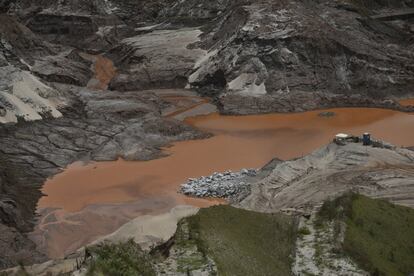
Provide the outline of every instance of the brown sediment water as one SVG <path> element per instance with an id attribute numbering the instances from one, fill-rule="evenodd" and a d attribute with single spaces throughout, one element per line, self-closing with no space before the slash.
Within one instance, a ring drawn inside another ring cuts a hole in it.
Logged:
<path id="1" fill-rule="evenodd" d="M 96 56 L 95 66 L 95 77 L 98 82 L 94 87 L 94 88 L 103 90 L 107 89 L 108 86 L 110 82 L 115 75 L 116 73 L 116 69 L 112 61 L 113 60 L 108 59 L 101 55 L 97 55 L 99 56 Z"/>
<path id="2" fill-rule="evenodd" d="M 47 196 L 41 198 L 38 205 L 43 218 L 52 214 L 54 219 L 45 219 L 37 227 L 37 240 L 43 240 L 50 255 L 56 257 L 75 249 L 101 235 L 109 233 L 133 217 L 144 214 L 156 214 L 181 204 L 186 204 L 203 207 L 223 202 L 221 201 L 189 198 L 177 193 L 180 184 L 190 177 L 197 177 L 210 174 L 216 171 L 237 170 L 244 168 L 259 168 L 275 157 L 287 159 L 303 156 L 332 140 L 336 133 L 341 132 L 359 135 L 364 132 L 370 132 L 373 136 L 400 146 L 412 146 L 414 142 L 414 115 L 390 110 L 361 108 L 344 108 L 327 110 L 336 114 L 331 117 L 320 116 L 321 111 L 316 111 L 293 114 L 277 114 L 242 116 L 223 116 L 216 113 L 204 116 L 188 118 L 186 123 L 215 135 L 209 139 L 178 142 L 163 150 L 170 156 L 145 162 L 133 161 L 93 162 L 85 165 L 78 163 L 72 164 L 61 173 L 47 180 L 42 190 Z M 56 210 L 51 207 L 67 214 L 56 216 Z M 79 242 L 79 236 L 85 237 Z"/>
<path id="3" fill-rule="evenodd" d="M 414 106 L 414 98 L 410 98 L 408 99 L 404 99 L 399 101 L 399 103 L 403 106 Z"/>
<path id="4" fill-rule="evenodd" d="M 87 86 L 88 88 L 96 90 L 106 90 L 110 82 L 115 76 L 117 71 L 115 66 L 112 60 L 102 55 L 93 55 L 85 53 L 81 53 L 80 55 L 87 60 L 93 63 L 93 69 L 94 75 L 89 82 Z"/>

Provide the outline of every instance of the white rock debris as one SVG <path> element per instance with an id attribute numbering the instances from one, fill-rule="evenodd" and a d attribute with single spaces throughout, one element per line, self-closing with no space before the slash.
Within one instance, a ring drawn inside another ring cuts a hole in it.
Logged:
<path id="1" fill-rule="evenodd" d="M 0 123 L 16 123 L 19 117 L 27 121 L 40 120 L 44 114 L 48 114 L 52 117 L 57 118 L 63 115 L 56 109 L 63 103 L 59 100 L 59 96 L 57 91 L 46 85 L 37 79 L 34 75 L 29 72 L 10 67 L 10 70 L 3 70 L 0 74 L 4 84 L 0 84 L 0 107 L 6 111 L 0 114 Z"/>
<path id="2" fill-rule="evenodd" d="M 221 173 L 215 172 L 209 176 L 203 176 L 199 178 L 189 178 L 188 182 L 181 185 L 180 192 L 184 194 L 199 197 L 207 197 L 230 198 L 248 189 L 250 184 L 247 182 L 245 178 L 254 176 L 257 174 L 257 170 L 253 169 L 243 169 L 238 172 L 234 172 L 228 171 Z"/>
<path id="3" fill-rule="evenodd" d="M 324 227 L 315 228 L 315 213 L 308 219 L 302 217 L 299 224 L 299 229 L 304 228 L 310 233 L 299 235 L 296 244 L 296 249 L 295 260 L 293 264 L 292 271 L 295 276 L 304 275 L 342 275 L 365 276 L 369 275 L 368 273 L 358 268 L 356 264 L 348 257 L 341 254 L 335 254 L 335 244 L 343 242 L 344 235 L 343 234 L 336 238 L 334 234 L 334 227 L 333 223 L 329 223 Z"/>
<path id="4" fill-rule="evenodd" d="M 258 77 L 256 74 L 251 74 L 243 73 L 235 79 L 228 84 L 228 90 L 237 92 L 240 94 L 244 94 L 252 96 L 263 95 L 267 93 L 266 88 L 264 83 L 259 84 L 256 84 Z"/>

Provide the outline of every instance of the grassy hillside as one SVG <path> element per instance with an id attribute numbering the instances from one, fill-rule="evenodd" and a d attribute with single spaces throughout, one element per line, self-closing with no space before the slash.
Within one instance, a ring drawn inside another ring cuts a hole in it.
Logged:
<path id="1" fill-rule="evenodd" d="M 337 219 L 344 220 L 347 224 L 343 247 L 346 253 L 350 255 L 355 262 L 359 264 L 362 268 L 374 275 L 388 275 L 393 276 L 414 274 L 414 210 L 410 208 L 395 205 L 383 200 L 376 200 L 360 195 L 352 194 L 348 194 L 333 201 L 325 203 L 320 212 L 321 216 L 328 219 Z"/>
<path id="2" fill-rule="evenodd" d="M 294 249 L 296 234 L 296 227 L 293 218 L 280 214 L 266 214 L 243 210 L 228 206 L 217 206 L 201 210 L 198 214 L 187 219 L 190 227 L 190 234 L 197 242 L 199 250 L 211 257 L 215 262 L 220 275 L 290 275 L 291 271 L 291 259 Z"/>
<path id="3" fill-rule="evenodd" d="M 94 257 L 93 261 L 89 264 L 87 276 L 137 276 L 135 275 L 149 276 L 156 275 L 148 255 L 142 251 L 140 247 L 134 241 L 130 240 L 131 241 L 117 244 L 105 244 L 88 249 Z"/>
<path id="4" fill-rule="evenodd" d="M 178 223 L 176 233 L 173 239 L 164 245 L 154 248 L 149 255 L 144 252 L 132 241 L 118 244 L 97 246 L 89 249 L 91 254 L 94 258 L 89 262 L 88 275 L 155 275 L 156 271 L 172 273 L 189 273 L 193 271 L 211 272 L 215 274 L 236 276 L 241 275 L 263 276 L 268 275 L 290 275 L 292 259 L 294 252 L 297 228 L 294 218 L 281 214 L 265 214 L 240 209 L 229 206 L 216 206 L 200 210 L 196 215 L 183 219 Z"/>

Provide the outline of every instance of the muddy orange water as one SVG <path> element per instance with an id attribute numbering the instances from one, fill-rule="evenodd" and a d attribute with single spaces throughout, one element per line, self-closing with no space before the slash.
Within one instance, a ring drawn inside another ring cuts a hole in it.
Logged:
<path id="1" fill-rule="evenodd" d="M 164 158 L 143 162 L 129 162 L 121 161 L 92 163 L 85 165 L 78 163 L 69 166 L 66 170 L 47 181 L 42 190 L 47 195 L 38 202 L 43 221 L 38 224 L 37 241 L 42 240 L 43 246 L 47 248 L 50 256 L 61 256 L 101 235 L 107 234 L 136 215 L 160 213 L 179 204 L 191 204 L 197 206 L 207 206 L 219 202 L 189 198 L 176 193 L 178 186 L 188 178 L 211 174 L 215 171 L 234 170 L 253 167 L 258 169 L 274 157 L 288 159 L 304 155 L 331 141 L 334 135 L 339 132 L 358 134 L 369 131 L 375 136 L 398 145 L 407 146 L 414 146 L 414 115 L 389 110 L 348 108 L 328 110 L 336 113 L 332 118 L 319 116 L 320 111 L 292 114 L 277 114 L 250 116 L 222 116 L 215 114 L 187 119 L 186 122 L 200 129 L 213 133 L 215 135 L 209 139 L 178 142 L 164 150 L 170 155 Z M 58 212 L 67 212 L 64 216 Z M 94 221 L 92 228 L 90 220 Z"/>
<path id="2" fill-rule="evenodd" d="M 405 99 L 398 102 L 403 106 L 414 106 L 414 98 L 409 98 L 411 99 Z"/>
<path id="3" fill-rule="evenodd" d="M 108 86 L 110 82 L 115 75 L 116 74 L 116 70 L 112 61 L 111 60 L 100 55 L 98 55 L 95 64 L 95 77 L 99 82 L 96 87 L 98 89 L 107 89 Z"/>
<path id="4" fill-rule="evenodd" d="M 113 62 L 109 59 L 101 55 L 93 55 L 85 53 L 81 53 L 81 56 L 90 61 L 93 62 L 93 69 L 94 75 L 88 84 L 89 88 L 97 90 L 103 90 L 107 89 L 110 82 L 116 74 L 116 69 Z"/>

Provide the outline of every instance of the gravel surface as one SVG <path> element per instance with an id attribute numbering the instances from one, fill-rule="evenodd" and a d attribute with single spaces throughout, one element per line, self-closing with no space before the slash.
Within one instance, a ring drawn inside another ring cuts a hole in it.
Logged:
<path id="1" fill-rule="evenodd" d="M 187 182 L 181 185 L 180 193 L 187 195 L 198 197 L 210 197 L 227 198 L 231 198 L 249 189 L 250 184 L 246 178 L 256 176 L 258 170 L 252 169 L 243 169 L 238 172 L 224 171 L 226 172 L 220 173 L 216 172 L 209 176 L 203 176 L 199 178 L 189 178 Z"/>

